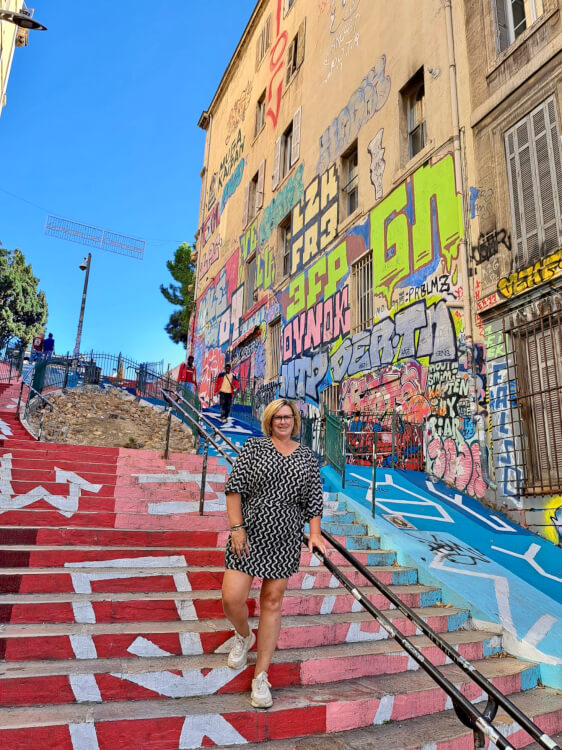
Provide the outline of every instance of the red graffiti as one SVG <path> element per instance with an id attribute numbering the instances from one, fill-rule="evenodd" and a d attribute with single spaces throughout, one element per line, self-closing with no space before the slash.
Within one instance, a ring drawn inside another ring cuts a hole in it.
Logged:
<path id="1" fill-rule="evenodd" d="M 270 78 L 267 95 L 267 102 L 268 108 L 265 115 L 270 118 L 275 129 L 278 119 L 283 87 L 284 76 L 283 72 L 284 64 L 284 55 L 287 45 L 288 35 L 287 31 L 281 32 L 280 26 L 281 22 L 282 0 L 277 0 L 277 8 L 275 18 L 276 39 L 271 49 L 269 57 Z M 274 86 L 276 82 L 276 87 L 274 92 Z"/>
<path id="2" fill-rule="evenodd" d="M 224 363 L 224 356 L 222 352 L 219 348 L 207 349 L 203 362 L 202 373 L 198 393 L 201 402 L 205 405 L 211 405 L 213 397 L 212 390 L 212 385 L 216 377 L 223 367 Z"/>

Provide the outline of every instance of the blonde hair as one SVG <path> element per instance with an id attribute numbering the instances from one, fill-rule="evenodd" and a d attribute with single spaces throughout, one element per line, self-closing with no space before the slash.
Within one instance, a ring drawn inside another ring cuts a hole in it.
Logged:
<path id="1" fill-rule="evenodd" d="M 293 428 L 291 435 L 293 437 L 299 433 L 301 421 L 299 413 L 294 402 L 287 399 L 281 398 L 270 402 L 265 408 L 261 424 L 263 433 L 266 435 L 271 435 L 271 422 L 276 413 L 284 406 L 289 406 L 293 414 L 294 419 Z"/>

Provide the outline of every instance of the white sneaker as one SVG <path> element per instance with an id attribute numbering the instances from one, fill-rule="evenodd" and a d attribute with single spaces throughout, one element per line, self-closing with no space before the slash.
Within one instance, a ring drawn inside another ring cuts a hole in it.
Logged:
<path id="1" fill-rule="evenodd" d="M 266 672 L 260 672 L 252 681 L 252 690 L 250 700 L 251 705 L 258 708 L 267 708 L 271 707 L 273 703 L 270 689 L 271 685 L 268 681 Z"/>
<path id="2" fill-rule="evenodd" d="M 248 651 L 252 648 L 257 638 L 251 629 L 249 634 L 247 637 L 243 637 L 235 631 L 234 642 L 229 654 L 227 663 L 230 668 L 234 669 L 238 669 L 246 666 L 247 662 L 247 657 Z"/>

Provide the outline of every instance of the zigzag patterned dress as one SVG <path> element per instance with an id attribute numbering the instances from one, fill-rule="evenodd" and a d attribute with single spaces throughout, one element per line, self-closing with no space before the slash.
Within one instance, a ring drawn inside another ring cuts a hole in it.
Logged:
<path id="1" fill-rule="evenodd" d="M 322 515 L 323 499 L 321 480 L 318 463 L 311 449 L 301 445 L 287 457 L 279 452 L 269 437 L 249 439 L 244 445 L 233 467 L 225 488 L 225 493 L 241 493 L 241 509 L 250 546 L 249 556 L 240 558 L 232 551 L 230 536 L 226 545 L 225 564 L 227 569 L 239 570 L 252 576 L 275 579 L 286 578 L 297 572 L 299 567 L 304 523 L 314 517 Z"/>

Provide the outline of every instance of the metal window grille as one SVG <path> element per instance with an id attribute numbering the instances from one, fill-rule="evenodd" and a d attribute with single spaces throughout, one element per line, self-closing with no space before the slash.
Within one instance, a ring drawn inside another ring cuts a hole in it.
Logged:
<path id="1" fill-rule="evenodd" d="M 269 326 L 270 337 L 271 367 L 271 377 L 277 378 L 281 365 L 281 321 L 279 318 Z"/>
<path id="2" fill-rule="evenodd" d="M 355 310 L 355 320 L 354 331 L 360 330 L 372 324 L 374 318 L 373 313 L 373 276 L 372 257 L 369 253 L 352 266 L 352 275 L 355 299 L 357 303 Z"/>
<path id="3" fill-rule="evenodd" d="M 530 265 L 559 247 L 562 242 L 562 152 L 554 97 L 550 97 L 505 133 L 505 143 L 515 252 L 517 266 Z"/>
<path id="4" fill-rule="evenodd" d="M 334 413 L 339 410 L 339 406 L 340 388 L 339 384 L 332 384 L 321 392 L 321 402 L 325 409 L 326 410 Z"/>
<path id="5" fill-rule="evenodd" d="M 562 314 L 558 309 L 529 322 L 516 317 L 512 322 L 512 329 L 505 331 L 507 345 L 512 344 L 513 355 L 507 358 L 509 382 L 514 384 L 515 398 L 510 398 L 511 422 L 514 436 L 512 461 L 515 466 L 519 493 L 531 495 L 562 491 Z"/>

